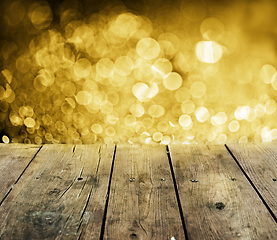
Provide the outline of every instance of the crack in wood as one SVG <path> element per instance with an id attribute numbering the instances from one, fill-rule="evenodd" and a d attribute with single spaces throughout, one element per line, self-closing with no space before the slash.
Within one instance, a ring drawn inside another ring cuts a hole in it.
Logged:
<path id="1" fill-rule="evenodd" d="M 89 201 L 92 193 L 93 185 L 90 190 L 90 193 L 89 194 L 85 205 L 81 215 L 80 220 L 81 221 L 87 208 Z"/>
<path id="2" fill-rule="evenodd" d="M 83 179 L 82 176 L 83 171 L 84 167 L 83 166 L 80 172 L 79 177 L 78 176 L 77 180 L 82 180 Z"/>
<path id="3" fill-rule="evenodd" d="M 61 195 L 58 199 L 61 199 L 64 195 L 72 186 L 76 179 L 76 176 L 74 179 L 68 187 Z"/>
<path id="4" fill-rule="evenodd" d="M 76 146 L 77 145 L 73 146 L 72 152 L 75 153 Z"/>
<path id="5" fill-rule="evenodd" d="M 96 171 L 96 175 L 98 172 L 101 159 L 101 152 L 102 154 L 101 150 L 101 146 L 99 147 L 98 156 L 99 156 L 98 159 L 98 163 Z"/>
<path id="6" fill-rule="evenodd" d="M 138 207 L 139 217 L 138 222 L 141 228 L 142 228 L 146 235 L 148 235 L 145 229 L 142 225 L 140 221 L 141 217 L 139 203 L 139 194 L 137 195 L 138 197 Z M 140 186 L 139 184 L 139 188 L 140 190 Z"/>
<path id="7" fill-rule="evenodd" d="M 79 198 L 87 182 L 88 178 L 89 177 L 87 177 L 82 187 L 80 192 L 77 197 L 78 198 Z"/>

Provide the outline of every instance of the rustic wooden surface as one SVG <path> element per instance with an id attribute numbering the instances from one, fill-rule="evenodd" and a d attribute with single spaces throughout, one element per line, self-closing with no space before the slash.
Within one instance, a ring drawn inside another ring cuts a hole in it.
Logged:
<path id="1" fill-rule="evenodd" d="M 1 203 L 17 182 L 20 179 L 21 175 L 30 163 L 35 155 L 39 150 L 41 146 L 35 145 L 30 145 L 14 144 L 10 145 L 4 144 L 0 144 L 0 203 Z"/>
<path id="2" fill-rule="evenodd" d="M 181 147 L 172 145 L 170 148 L 170 152 L 176 178 L 181 201 L 189 239 L 276 239 L 277 233 L 277 227 L 274 220 L 254 190 L 228 152 L 224 146 L 187 145 Z"/>
<path id="3" fill-rule="evenodd" d="M 107 216 L 104 239 L 170 239 L 173 237 L 176 239 L 185 239 L 179 211 L 177 207 L 177 202 L 168 161 L 166 151 L 164 146 L 155 147 L 143 146 L 119 146 L 116 151 L 115 164 L 112 181 L 109 205 Z"/>
<path id="4" fill-rule="evenodd" d="M 116 146 L 96 145 L 46 145 L 0 144 L 0 240 L 13 239 L 156 239 L 184 240 L 199 239 L 276 239 L 277 233 L 276 205 L 277 197 L 277 147 L 273 144 L 235 144 L 224 146 L 191 145 L 149 146 L 121 145 Z"/>
<path id="5" fill-rule="evenodd" d="M 96 146 L 44 145 L 23 175 L 0 207 L 0 239 L 78 239 L 81 234 L 84 234 L 85 226 L 89 223 L 95 227 L 90 233 L 93 240 L 99 236 L 102 223 L 101 220 L 104 214 L 104 202 L 107 192 L 110 170 L 114 147 Z M 88 203 L 95 205 L 88 209 Z"/>
<path id="6" fill-rule="evenodd" d="M 228 147 L 236 159 L 243 170 L 247 175 L 252 183 L 257 189 L 265 203 L 270 209 L 277 219 L 277 145 L 272 143 L 256 144 L 248 144 L 238 145 L 229 145 Z"/>

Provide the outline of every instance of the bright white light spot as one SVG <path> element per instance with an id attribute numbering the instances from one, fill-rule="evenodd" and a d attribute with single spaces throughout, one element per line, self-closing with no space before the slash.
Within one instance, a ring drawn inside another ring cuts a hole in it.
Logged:
<path id="1" fill-rule="evenodd" d="M 8 136 L 4 135 L 3 135 L 2 139 L 3 143 L 4 143 L 8 144 L 10 141 Z"/>
<path id="2" fill-rule="evenodd" d="M 199 61 L 207 63 L 215 63 L 219 61 L 221 59 L 223 52 L 221 45 L 216 42 L 212 41 L 201 41 L 197 43 L 196 48 L 196 55 Z"/>

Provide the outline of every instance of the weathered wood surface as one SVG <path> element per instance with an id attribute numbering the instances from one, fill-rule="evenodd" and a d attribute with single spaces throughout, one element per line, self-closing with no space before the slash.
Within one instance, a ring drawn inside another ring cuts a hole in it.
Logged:
<path id="1" fill-rule="evenodd" d="M 277 145 L 272 143 L 256 144 L 249 143 L 249 144 L 234 145 L 228 144 L 228 147 L 238 162 L 258 191 L 277 219 Z"/>
<path id="2" fill-rule="evenodd" d="M 0 240 L 20 239 L 70 239 L 168 239 L 172 240 L 237 239 L 276 239 L 277 233 L 276 205 L 277 197 L 276 185 L 277 147 L 272 144 L 254 144 L 222 146 L 188 145 L 169 145 L 169 155 L 167 155 L 166 146 L 146 146 L 124 145 L 115 146 L 97 145 L 45 145 L 41 146 L 17 144 L 0 145 Z"/>
<path id="3" fill-rule="evenodd" d="M 90 232 L 90 239 L 99 239 L 104 211 L 105 199 L 110 173 L 110 168 L 114 151 L 114 146 L 108 147 L 95 145 L 91 146 L 49 145 L 44 145 L 16 185 L 14 187 L 3 203 L 0 208 L 0 239 L 77 239 L 86 233 L 86 225 L 95 226 L 94 230 Z"/>
<path id="4" fill-rule="evenodd" d="M 3 201 L 5 197 L 11 190 L 13 186 L 19 179 L 24 170 L 28 165 L 40 148 L 40 145 L 33 145 L 11 144 L 10 145 L 4 144 L 0 144 L 0 203 Z"/>
<path id="5" fill-rule="evenodd" d="M 115 157 L 114 169 L 112 177 L 112 181 L 107 218 L 105 229 L 104 239 L 185 239 L 184 232 L 178 208 L 171 174 L 167 157 L 165 146 L 154 147 L 144 146 L 118 146 Z"/>
<path id="6" fill-rule="evenodd" d="M 277 227 L 276 223 L 246 178 L 228 152 L 224 146 L 187 145 L 183 147 L 172 145 L 170 151 L 183 210 L 186 228 L 189 239 L 200 239 L 198 240 L 210 239 L 276 239 L 277 233 Z"/>

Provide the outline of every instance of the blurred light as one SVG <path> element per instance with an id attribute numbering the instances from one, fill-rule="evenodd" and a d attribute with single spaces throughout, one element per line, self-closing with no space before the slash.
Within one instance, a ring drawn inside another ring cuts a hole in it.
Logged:
<path id="1" fill-rule="evenodd" d="M 54 6 L 46 1 L 4 1 L 2 14 L 0 58 L 1 63 L 0 76 L 0 126 L 3 143 L 17 142 L 41 144 L 50 143 L 90 144 L 94 143 L 117 144 L 121 142 L 157 144 L 182 143 L 184 144 L 202 142 L 209 144 L 223 144 L 235 140 L 240 143 L 255 141 L 271 142 L 277 140 L 277 133 L 275 121 L 277 114 L 277 79 L 275 42 L 274 35 L 275 3 L 271 2 L 256 5 L 251 3 L 240 8 L 234 2 L 227 5 L 200 1 L 183 1 L 179 5 L 162 3 L 152 5 L 146 2 L 140 6 L 135 4 L 133 9 L 129 9 L 122 3 L 107 2 L 98 9 L 98 4 L 90 5 L 83 1 L 66 1 Z M 250 10 L 250 16 L 244 12 Z"/>
<path id="2" fill-rule="evenodd" d="M 239 122 L 236 120 L 234 120 L 230 122 L 228 126 L 229 131 L 232 132 L 237 132 L 239 130 L 240 126 Z"/>
<path id="3" fill-rule="evenodd" d="M 209 117 L 209 113 L 208 109 L 207 109 L 204 107 L 200 107 L 195 110 L 195 115 L 197 119 L 199 122 L 203 122 L 207 121 Z"/>
<path id="4" fill-rule="evenodd" d="M 156 40 L 155 40 L 151 38 L 143 38 L 137 43 L 136 48 L 137 52 L 142 58 L 147 59 L 153 59 L 157 57 L 159 55 L 160 51 L 160 47 Z"/>
<path id="5" fill-rule="evenodd" d="M 192 121 L 190 116 L 188 115 L 184 115 L 180 116 L 179 120 L 179 124 L 183 127 L 187 127 L 191 125 Z"/>
<path id="6" fill-rule="evenodd" d="M 176 90 L 181 87 L 183 81 L 181 76 L 177 73 L 175 72 L 173 72 L 168 74 L 164 77 L 163 82 L 163 84 L 166 89 L 171 90 Z"/>
<path id="7" fill-rule="evenodd" d="M 201 41 L 197 43 L 196 48 L 196 55 L 199 61 L 207 63 L 214 63 L 218 62 L 221 58 L 223 53 L 222 48 L 217 42 L 211 41 Z"/>
<path id="8" fill-rule="evenodd" d="M 207 18 L 202 22 L 200 27 L 200 31 L 203 37 L 208 40 L 215 41 L 219 41 L 223 37 L 224 31 L 225 29 L 223 24 L 219 19 L 211 17 L 212 18 Z"/>
<path id="9" fill-rule="evenodd" d="M 8 136 L 4 135 L 2 137 L 3 144 L 4 143 L 8 144 L 10 141 Z"/>
<path id="10" fill-rule="evenodd" d="M 41 2 L 43 3 L 35 2 L 31 7 L 28 15 L 34 27 L 38 29 L 44 29 L 48 27 L 51 23 L 53 18 L 53 14 L 51 9 L 47 2 Z"/>

